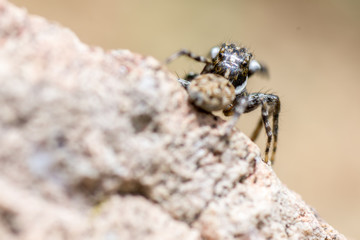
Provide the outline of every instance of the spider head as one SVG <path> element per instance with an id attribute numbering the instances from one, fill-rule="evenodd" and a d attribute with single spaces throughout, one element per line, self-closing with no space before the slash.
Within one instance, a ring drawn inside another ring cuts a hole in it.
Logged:
<path id="1" fill-rule="evenodd" d="M 213 73 L 223 76 L 231 82 L 235 87 L 244 83 L 248 77 L 249 71 L 249 64 L 252 57 L 252 54 L 248 52 L 246 48 L 239 47 L 234 44 L 222 44 L 221 47 L 214 47 L 211 51 L 211 55 L 214 68 Z"/>

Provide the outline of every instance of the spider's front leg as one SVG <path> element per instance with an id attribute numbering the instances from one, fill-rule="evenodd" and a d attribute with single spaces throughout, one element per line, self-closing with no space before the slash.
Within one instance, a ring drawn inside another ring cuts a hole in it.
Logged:
<path id="1" fill-rule="evenodd" d="M 212 64 L 212 61 L 202 56 L 199 56 L 194 54 L 190 51 L 186 49 L 183 49 L 179 51 L 170 56 L 166 61 L 166 64 L 168 64 L 181 56 L 186 56 L 196 61 L 208 64 Z"/>
<path id="2" fill-rule="evenodd" d="M 264 160 L 267 164 L 272 138 L 273 136 L 274 138 L 273 148 L 270 162 L 274 162 L 276 150 L 277 150 L 278 132 L 278 125 L 280 109 L 280 101 L 278 96 L 271 94 L 253 93 L 246 96 L 241 96 L 236 99 L 233 105 L 228 109 L 224 110 L 224 114 L 227 116 L 233 115 L 233 117 L 230 121 L 226 133 L 227 135 L 235 125 L 241 114 L 253 111 L 259 106 L 261 105 L 262 121 L 264 125 L 266 132 L 267 136 L 267 140 L 265 152 L 265 158 Z M 273 117 L 273 131 L 270 126 L 269 115 L 269 111 Z M 259 132 L 259 123 L 255 131 Z"/>
<path id="3" fill-rule="evenodd" d="M 194 54 L 190 51 L 186 49 L 183 49 L 179 51 L 170 56 L 165 62 L 167 64 L 171 63 L 173 61 L 178 58 L 182 56 L 186 56 L 196 61 L 204 63 L 209 64 L 211 65 L 212 61 L 202 56 L 199 56 Z M 186 90 L 189 86 L 191 81 L 196 78 L 199 74 L 194 73 L 190 72 L 192 73 L 188 73 L 185 77 L 185 79 L 178 78 L 178 81 Z"/>

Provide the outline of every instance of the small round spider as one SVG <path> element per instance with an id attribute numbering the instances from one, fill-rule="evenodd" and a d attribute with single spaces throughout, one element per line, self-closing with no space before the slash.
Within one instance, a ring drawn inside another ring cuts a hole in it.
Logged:
<path id="1" fill-rule="evenodd" d="M 224 43 L 219 47 L 212 48 L 210 52 L 210 59 L 196 55 L 185 49 L 178 51 L 167 59 L 167 64 L 179 57 L 184 55 L 195 60 L 206 64 L 200 74 L 189 74 L 183 79 L 178 80 L 188 92 L 191 100 L 197 107 L 209 112 L 219 110 L 223 110 L 224 116 L 233 116 L 226 132 L 227 136 L 236 123 L 241 114 L 250 112 L 261 106 L 262 117 L 258 123 L 251 138 L 255 142 L 261 129 L 263 123 L 265 127 L 267 138 L 264 161 L 267 163 L 269 159 L 269 154 L 272 138 L 274 139 L 271 159 L 271 163 L 274 162 L 278 138 L 278 127 L 280 108 L 280 101 L 278 96 L 272 94 L 258 93 L 248 93 L 246 89 L 247 82 L 249 77 L 256 73 L 268 74 L 266 67 L 254 59 L 252 59 L 252 54 L 246 48 Z M 273 128 L 270 127 L 269 115 L 273 116 Z"/>

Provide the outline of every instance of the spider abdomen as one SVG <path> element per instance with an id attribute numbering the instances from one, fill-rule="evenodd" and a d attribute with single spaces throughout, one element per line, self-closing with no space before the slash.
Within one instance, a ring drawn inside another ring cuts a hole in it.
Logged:
<path id="1" fill-rule="evenodd" d="M 225 78 L 221 76 L 213 74 L 201 74 L 192 80 L 190 84 L 187 89 L 191 101 L 198 107 L 204 110 L 209 112 L 221 110 L 232 104 L 235 98 L 235 89 L 233 85 Z"/>

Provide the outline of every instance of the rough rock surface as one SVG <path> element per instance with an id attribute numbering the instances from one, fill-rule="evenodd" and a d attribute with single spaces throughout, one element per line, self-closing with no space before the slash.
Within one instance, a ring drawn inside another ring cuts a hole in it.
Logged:
<path id="1" fill-rule="evenodd" d="M 226 123 L 210 114 L 201 112 L 188 103 L 186 93 L 167 69 L 153 57 L 146 57 L 123 50 L 104 52 L 101 48 L 90 47 L 80 42 L 72 32 L 36 16 L 31 16 L 4 0 L 0 0 L 0 201 L 0 239 L 346 239 L 325 222 L 293 192 L 285 187 L 276 176 L 271 167 L 262 162 L 258 147 L 240 132 L 234 131 L 227 142 L 221 136 Z"/>

